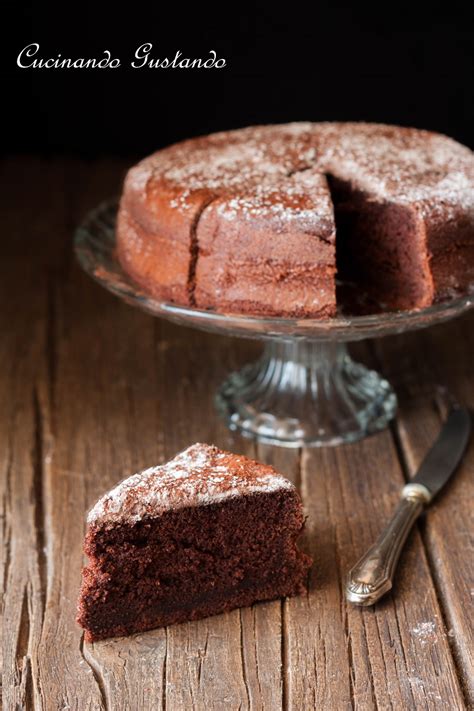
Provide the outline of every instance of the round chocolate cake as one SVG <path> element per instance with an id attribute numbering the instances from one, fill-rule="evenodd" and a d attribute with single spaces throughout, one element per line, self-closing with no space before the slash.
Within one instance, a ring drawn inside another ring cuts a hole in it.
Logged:
<path id="1" fill-rule="evenodd" d="M 447 137 L 423 130 L 364 123 L 298 123 L 256 127 L 219 133 L 178 143 L 150 156 L 131 169 L 126 177 L 117 223 L 117 254 L 124 269 L 149 295 L 182 305 L 225 312 L 275 316 L 325 318 L 335 315 L 339 305 L 350 314 L 361 294 L 368 310 L 424 308 L 444 298 L 468 292 L 474 284 L 474 153 Z"/>

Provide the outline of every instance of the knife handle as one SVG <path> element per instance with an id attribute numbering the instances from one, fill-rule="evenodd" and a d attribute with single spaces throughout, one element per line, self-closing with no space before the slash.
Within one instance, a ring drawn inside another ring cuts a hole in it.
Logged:
<path id="1" fill-rule="evenodd" d="M 431 498 L 431 494 L 427 488 L 420 484 L 412 483 L 406 485 L 402 491 L 402 497 L 390 522 L 375 543 L 350 571 L 346 587 L 346 596 L 349 601 L 359 605 L 368 606 L 373 604 L 392 588 L 394 572 L 403 546 L 414 522 Z"/>

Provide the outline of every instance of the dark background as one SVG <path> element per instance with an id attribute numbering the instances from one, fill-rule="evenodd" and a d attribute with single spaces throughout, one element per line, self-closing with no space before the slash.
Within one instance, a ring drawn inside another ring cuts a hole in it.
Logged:
<path id="1" fill-rule="evenodd" d="M 438 130 L 474 147 L 473 25 L 466 2 L 463 10 L 449 4 L 437 10 L 433 5 L 417 19 L 413 8 L 408 14 L 398 8 L 379 5 L 377 10 L 341 3 L 301 5 L 289 3 L 279 9 L 276 4 L 245 6 L 223 3 L 211 11 L 208 5 L 156 4 L 149 6 L 137 3 L 124 6 L 102 4 L 58 5 L 39 3 L 9 4 L 4 22 L 2 72 L 4 127 L 1 135 L 2 151 L 79 154 L 91 157 L 106 154 L 138 156 L 184 137 L 252 124 L 305 120 L 364 120 L 396 123 Z M 29 42 L 39 42 L 41 57 L 101 57 L 106 48 L 122 60 L 122 68 L 114 70 L 17 70 L 15 57 Z M 145 41 L 153 44 L 152 57 L 172 57 L 178 49 L 190 57 L 207 57 L 211 48 L 227 59 L 228 68 L 216 70 L 129 69 L 135 49 Z"/>

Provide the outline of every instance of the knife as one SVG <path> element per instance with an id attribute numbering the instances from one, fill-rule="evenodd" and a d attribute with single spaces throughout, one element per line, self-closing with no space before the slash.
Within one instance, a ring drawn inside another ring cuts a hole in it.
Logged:
<path id="1" fill-rule="evenodd" d="M 471 427 L 471 418 L 468 410 L 459 406 L 453 406 L 438 437 L 424 459 L 415 477 L 406 484 L 401 493 L 401 499 L 391 520 L 375 543 L 350 571 L 346 586 L 346 596 L 347 600 L 358 605 L 368 606 L 373 604 L 392 588 L 394 574 L 401 551 L 410 530 L 424 508 L 441 489 L 456 469 L 461 460 L 469 439 Z"/>

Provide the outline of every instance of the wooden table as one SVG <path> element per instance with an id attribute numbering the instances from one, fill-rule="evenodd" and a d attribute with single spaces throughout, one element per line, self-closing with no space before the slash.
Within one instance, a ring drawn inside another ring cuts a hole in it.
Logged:
<path id="1" fill-rule="evenodd" d="M 473 493 L 474 446 L 470 448 L 460 471 L 414 532 L 405 551 L 395 591 L 373 609 L 360 609 L 347 605 L 340 591 L 346 571 L 375 537 L 396 502 L 401 484 L 414 470 L 439 429 L 441 416 L 433 396 L 435 384 L 446 384 L 460 400 L 474 407 L 474 313 L 431 330 L 357 346 L 356 355 L 375 365 L 393 382 L 400 399 L 400 415 L 393 427 L 358 444 L 336 448 L 294 451 L 255 445 L 229 433 L 214 413 L 213 393 L 225 374 L 260 351 L 257 343 L 221 338 L 173 326 L 129 307 L 92 282 L 76 265 L 70 246 L 74 227 L 87 210 L 118 191 L 126 163 L 108 159 L 95 162 L 19 158 L 6 160 L 2 167 L 2 221 L 0 377 L 1 383 L 2 552 L 4 593 L 3 681 L 5 709 L 207 709 L 295 709 L 464 709 L 473 705 L 471 605 L 474 589 L 469 533 Z M 300 487 L 308 517 L 304 547 L 315 559 L 309 595 L 260 605 L 213 618 L 93 645 L 85 644 L 74 619 L 80 576 L 85 514 L 96 498 L 128 473 L 163 461 L 194 441 L 206 441 L 271 462 Z"/>

